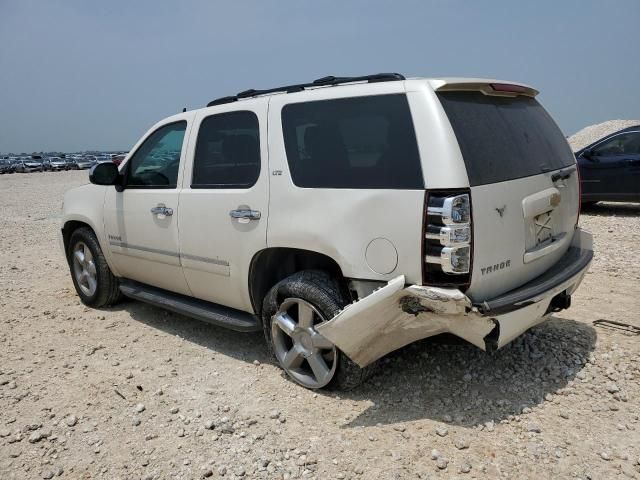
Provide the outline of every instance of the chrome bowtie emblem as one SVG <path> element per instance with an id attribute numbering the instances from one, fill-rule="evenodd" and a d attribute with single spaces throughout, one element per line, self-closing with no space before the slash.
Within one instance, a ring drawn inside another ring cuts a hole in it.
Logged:
<path id="1" fill-rule="evenodd" d="M 506 205 L 502 206 L 504 207 L 499 208 L 495 208 L 496 212 L 497 211 L 501 218 L 502 218 L 506 209 Z"/>

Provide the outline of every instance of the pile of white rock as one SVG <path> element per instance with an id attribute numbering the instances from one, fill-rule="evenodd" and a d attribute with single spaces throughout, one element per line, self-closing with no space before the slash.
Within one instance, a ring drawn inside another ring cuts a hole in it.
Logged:
<path id="1" fill-rule="evenodd" d="M 575 152 L 587 146 L 608 135 L 629 127 L 636 126 L 640 126 L 640 120 L 611 120 L 602 123 L 589 126 L 587 126 L 568 138 L 569 143 L 574 152 Z"/>

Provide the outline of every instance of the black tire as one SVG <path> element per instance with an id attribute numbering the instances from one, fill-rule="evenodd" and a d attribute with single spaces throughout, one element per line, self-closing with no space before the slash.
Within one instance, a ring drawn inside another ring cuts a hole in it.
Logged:
<path id="1" fill-rule="evenodd" d="M 83 303 L 88 306 L 95 308 L 107 307 L 113 305 L 123 298 L 119 288 L 119 281 L 112 273 L 107 263 L 100 246 L 94 233 L 89 227 L 82 227 L 75 230 L 72 234 L 70 238 L 67 250 L 67 259 L 69 264 L 71 276 L 77 293 Z M 93 257 L 97 275 L 97 286 L 93 295 L 86 295 L 79 286 L 73 270 L 73 260 L 72 256 L 75 247 L 79 242 L 83 242 L 90 250 Z"/>
<path id="2" fill-rule="evenodd" d="M 273 287 L 266 296 L 263 302 L 262 316 L 264 335 L 270 352 L 278 362 L 274 352 L 274 348 L 272 336 L 272 317 L 278 310 L 281 303 L 287 298 L 299 298 L 313 305 L 327 319 L 333 318 L 348 303 L 342 295 L 337 281 L 324 271 L 306 270 L 294 274 L 281 281 Z M 375 363 L 363 368 L 359 367 L 342 352 L 336 348 L 338 357 L 335 373 L 331 381 L 323 388 L 345 390 L 353 389 L 362 383 L 375 372 Z"/>

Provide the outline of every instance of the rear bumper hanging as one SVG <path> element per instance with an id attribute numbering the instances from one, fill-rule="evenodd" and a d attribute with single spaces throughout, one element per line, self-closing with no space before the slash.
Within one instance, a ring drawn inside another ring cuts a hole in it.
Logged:
<path id="1" fill-rule="evenodd" d="M 485 302 L 475 304 L 458 289 L 411 285 L 405 287 L 405 276 L 398 276 L 376 291 L 347 307 L 332 319 L 318 326 L 317 330 L 339 348 L 358 365 L 364 367 L 390 352 L 421 339 L 443 333 L 451 333 L 466 340 L 484 350 L 500 348 L 533 326 L 544 320 L 549 312 L 552 299 L 561 294 L 570 296 L 579 285 L 588 269 L 593 256 L 591 235 L 578 229 L 572 246 L 555 267 L 522 287 Z"/>

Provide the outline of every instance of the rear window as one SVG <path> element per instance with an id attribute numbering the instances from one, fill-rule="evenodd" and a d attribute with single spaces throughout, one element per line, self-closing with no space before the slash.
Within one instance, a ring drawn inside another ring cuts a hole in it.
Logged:
<path id="1" fill-rule="evenodd" d="M 484 95 L 480 92 L 442 92 L 438 95 L 455 133 L 465 162 L 471 186 L 500 182 L 535 175 L 575 164 L 575 159 L 561 131 L 547 112 L 534 98 L 523 96 L 511 98 Z"/>
<path id="2" fill-rule="evenodd" d="M 406 96 L 402 94 L 371 96 L 298 103 L 286 105 L 282 111 L 282 121 L 287 158 L 294 184 L 300 187 L 321 188 L 415 189 L 423 189 L 424 185 L 414 128 Z"/>

